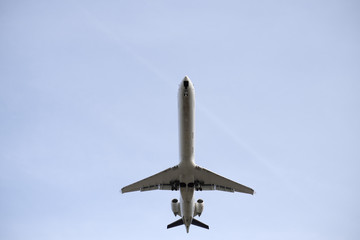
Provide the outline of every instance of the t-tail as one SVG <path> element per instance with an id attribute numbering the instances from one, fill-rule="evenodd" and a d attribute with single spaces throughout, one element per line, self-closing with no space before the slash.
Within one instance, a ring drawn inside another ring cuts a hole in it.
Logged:
<path id="1" fill-rule="evenodd" d="M 193 218 L 192 217 L 192 221 L 191 224 L 193 225 L 207 229 L 209 229 L 209 226 Z M 184 222 L 182 218 L 178 220 L 168 225 L 167 224 L 167 229 L 179 226 L 184 224 Z M 189 227 L 191 226 L 186 226 L 186 228 L 187 234 L 189 231 Z"/>

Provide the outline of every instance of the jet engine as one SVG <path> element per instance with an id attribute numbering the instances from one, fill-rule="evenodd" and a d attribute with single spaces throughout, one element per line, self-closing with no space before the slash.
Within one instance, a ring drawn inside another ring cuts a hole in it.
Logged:
<path id="1" fill-rule="evenodd" d="M 198 214 L 199 218 L 202 213 L 204 206 L 203 200 L 202 199 L 198 199 L 196 203 L 195 204 L 194 216 L 197 216 Z"/>
<path id="2" fill-rule="evenodd" d="M 180 209 L 180 204 L 178 200 L 179 199 L 173 199 L 171 203 L 171 208 L 175 216 L 177 215 L 181 216 Z"/>

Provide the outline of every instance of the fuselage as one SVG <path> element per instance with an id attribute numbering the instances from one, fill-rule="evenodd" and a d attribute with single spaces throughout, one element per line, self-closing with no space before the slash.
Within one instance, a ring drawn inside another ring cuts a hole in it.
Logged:
<path id="1" fill-rule="evenodd" d="M 194 128 L 195 106 L 195 94 L 193 85 L 189 78 L 185 77 L 179 86 L 178 99 L 179 121 L 179 145 L 180 161 L 179 165 L 180 171 L 180 199 L 181 215 L 187 231 L 188 232 L 194 213 L 194 208 L 195 204 L 193 199 L 194 195 L 194 176 L 193 172 L 195 167 L 194 152 Z"/>

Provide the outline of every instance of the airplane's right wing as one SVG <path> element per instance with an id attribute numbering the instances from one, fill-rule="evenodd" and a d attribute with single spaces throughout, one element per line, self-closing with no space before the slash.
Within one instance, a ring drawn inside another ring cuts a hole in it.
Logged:
<path id="1" fill-rule="evenodd" d="M 160 190 L 177 190 L 179 183 L 179 173 L 178 166 L 174 166 L 156 174 L 144 179 L 129 185 L 121 189 L 121 192 L 124 193 L 135 191 L 139 191 Z"/>
<path id="2" fill-rule="evenodd" d="M 198 166 L 196 166 L 195 169 L 194 174 L 194 178 L 200 186 L 199 186 L 197 190 L 218 190 L 230 192 L 240 192 L 254 195 L 254 190 L 248 187 L 221 176 L 206 169 Z M 196 183 L 195 186 L 196 188 Z"/>

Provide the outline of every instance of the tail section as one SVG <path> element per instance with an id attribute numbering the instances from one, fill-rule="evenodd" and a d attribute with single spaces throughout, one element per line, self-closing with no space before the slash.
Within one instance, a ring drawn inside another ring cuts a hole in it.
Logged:
<path id="1" fill-rule="evenodd" d="M 193 225 L 207 229 L 209 229 L 209 226 L 193 218 L 191 224 Z M 168 225 L 167 224 L 167 229 L 179 226 L 184 224 L 183 220 L 182 218 L 178 220 Z M 187 226 L 187 233 L 189 230 L 189 226 Z"/>
<path id="2" fill-rule="evenodd" d="M 184 224 L 183 219 L 182 218 L 178 220 L 168 225 L 167 224 L 167 229 L 179 226 Z"/>
<path id="3" fill-rule="evenodd" d="M 192 224 L 193 225 L 207 229 L 209 229 L 209 226 L 193 218 L 192 221 L 191 225 Z"/>

